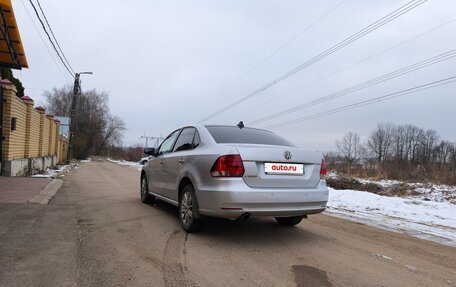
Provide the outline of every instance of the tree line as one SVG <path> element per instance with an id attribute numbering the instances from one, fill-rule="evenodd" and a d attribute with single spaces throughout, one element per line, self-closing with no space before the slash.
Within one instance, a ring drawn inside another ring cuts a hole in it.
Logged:
<path id="1" fill-rule="evenodd" d="M 75 118 L 76 124 L 73 140 L 73 156 L 78 159 L 84 159 L 91 155 L 97 155 L 104 154 L 109 147 L 120 144 L 123 138 L 126 126 L 123 120 L 110 112 L 109 103 L 109 97 L 107 93 L 94 90 L 84 91 L 79 95 Z M 72 87 L 66 86 L 62 88 L 55 88 L 51 91 L 46 91 L 44 95 L 47 101 L 46 110 L 50 113 L 57 116 L 70 116 L 73 93 Z"/>
<path id="2" fill-rule="evenodd" d="M 337 153 L 328 153 L 328 162 L 338 171 L 350 175 L 354 175 L 404 180 L 430 181 L 449 184 L 456 184 L 456 143 L 442 139 L 434 129 L 423 129 L 411 124 L 403 125 L 397 125 L 389 123 L 379 123 L 370 133 L 366 141 L 362 141 L 360 136 L 355 132 L 349 132 L 336 142 Z"/>

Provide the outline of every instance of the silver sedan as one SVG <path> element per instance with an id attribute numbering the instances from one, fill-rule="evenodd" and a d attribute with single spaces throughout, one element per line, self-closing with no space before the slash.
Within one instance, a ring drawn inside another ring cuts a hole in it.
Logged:
<path id="1" fill-rule="evenodd" d="M 145 203 L 153 203 L 157 198 L 179 207 L 179 219 L 184 230 L 190 232 L 198 230 L 202 223 L 202 216 L 211 216 L 235 219 L 243 219 L 253 216 L 273 216 L 279 224 L 287 226 L 296 225 L 309 214 L 319 213 L 325 210 L 328 198 L 328 190 L 324 177 L 326 173 L 326 166 L 322 153 L 303 151 L 285 139 L 269 131 L 251 128 L 234 126 L 223 126 L 195 125 L 181 128 L 171 133 L 157 149 L 145 149 L 145 153 L 151 156 L 142 169 L 141 176 L 141 200 Z"/>

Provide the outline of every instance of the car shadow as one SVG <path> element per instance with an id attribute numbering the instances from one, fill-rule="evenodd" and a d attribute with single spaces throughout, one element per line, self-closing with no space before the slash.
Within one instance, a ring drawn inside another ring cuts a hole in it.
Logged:
<path id="1" fill-rule="evenodd" d="M 278 240 L 292 244 L 295 243 L 316 243 L 322 240 L 321 236 L 306 229 L 306 218 L 298 226 L 287 227 L 279 225 L 273 217 L 253 217 L 246 220 L 234 220 L 211 217 L 203 217 L 203 226 L 202 230 L 189 235 L 190 238 L 209 239 L 220 241 L 233 242 L 272 244 L 276 244 Z M 151 205 L 170 216 L 180 226 L 178 215 L 178 208 L 165 202 L 159 200 Z"/>
<path id="2" fill-rule="evenodd" d="M 288 243 L 316 242 L 319 240 L 319 236 L 305 229 L 305 219 L 297 226 L 288 227 L 279 225 L 273 217 L 253 217 L 246 220 L 231 220 L 219 218 L 205 218 L 204 227 L 201 233 L 196 233 L 194 237 L 200 237 L 198 236 L 215 238 L 222 240 L 256 244 L 260 243 L 265 244 L 271 243 L 275 244 L 279 241 L 285 241 Z"/>

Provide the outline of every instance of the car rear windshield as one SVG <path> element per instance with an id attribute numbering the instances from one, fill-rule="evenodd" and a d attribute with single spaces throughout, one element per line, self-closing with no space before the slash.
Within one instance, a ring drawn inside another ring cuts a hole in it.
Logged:
<path id="1" fill-rule="evenodd" d="M 292 143 L 285 139 L 271 132 L 263 130 L 250 128 L 242 128 L 227 126 L 208 126 L 206 127 L 214 139 L 218 143 L 229 143 L 252 144 L 262 144 L 267 145 L 286 146 L 295 147 Z"/>

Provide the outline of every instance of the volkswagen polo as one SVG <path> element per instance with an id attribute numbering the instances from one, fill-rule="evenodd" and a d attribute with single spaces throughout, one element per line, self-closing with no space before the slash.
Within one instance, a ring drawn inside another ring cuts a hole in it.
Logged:
<path id="1" fill-rule="evenodd" d="M 157 199 L 165 201 L 178 207 L 181 224 L 185 231 L 190 232 L 200 229 L 203 215 L 233 219 L 243 219 L 253 216 L 273 216 L 280 225 L 292 226 L 301 222 L 302 218 L 325 210 L 328 198 L 328 190 L 324 177 L 326 173 L 326 163 L 321 153 L 305 151 L 297 147 L 282 137 L 270 131 L 240 126 L 192 125 L 175 130 L 165 139 L 157 149 L 145 149 L 145 153 L 151 156 L 141 170 L 140 185 L 141 200 L 145 203 L 152 203 Z"/>

